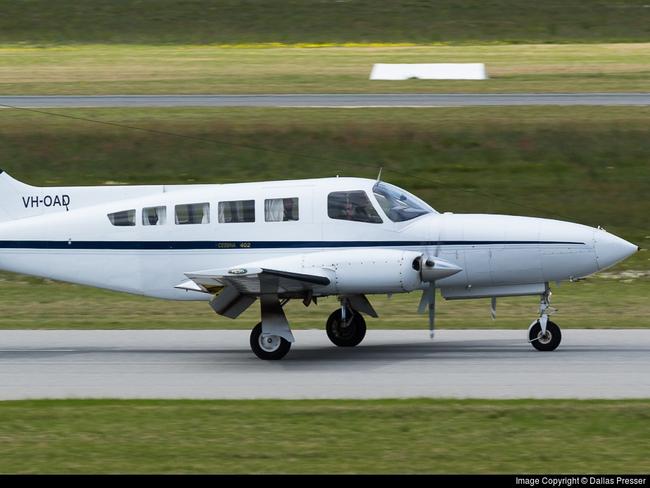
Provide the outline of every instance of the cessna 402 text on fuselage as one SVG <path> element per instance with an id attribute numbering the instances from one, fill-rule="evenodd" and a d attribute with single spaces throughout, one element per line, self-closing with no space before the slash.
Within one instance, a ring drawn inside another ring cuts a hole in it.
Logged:
<path id="1" fill-rule="evenodd" d="M 329 338 L 338 346 L 356 346 L 367 332 L 363 314 L 377 317 L 367 295 L 421 291 L 420 312 L 428 311 L 430 327 L 433 334 L 436 287 L 446 299 L 492 298 L 493 309 L 496 297 L 540 295 L 540 312 L 529 328 L 528 339 L 537 350 L 553 350 L 560 344 L 560 328 L 549 320 L 549 282 L 578 279 L 615 264 L 635 252 L 638 247 L 603 230 L 557 220 L 499 215 L 438 213 L 425 202 L 403 190 L 385 182 L 356 178 L 337 178 L 214 185 L 63 187 L 34 187 L 19 182 L 0 170 L 0 269 L 152 297 L 176 300 L 208 300 L 215 312 L 234 319 L 259 299 L 262 321 L 253 328 L 250 339 L 252 350 L 261 359 L 281 359 L 295 341 L 282 307 L 289 299 L 299 299 L 307 306 L 325 296 L 338 296 L 341 306 L 330 315 L 326 327 Z"/>

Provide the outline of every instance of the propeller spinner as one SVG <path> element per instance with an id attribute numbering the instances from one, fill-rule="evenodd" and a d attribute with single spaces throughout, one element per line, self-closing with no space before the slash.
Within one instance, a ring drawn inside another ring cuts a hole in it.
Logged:
<path id="1" fill-rule="evenodd" d="M 429 285 L 423 291 L 418 309 L 418 313 L 424 314 L 427 309 L 428 311 L 430 337 L 434 338 L 435 322 L 435 285 L 436 281 L 453 275 L 463 270 L 454 264 L 438 258 L 430 258 L 423 255 L 414 262 L 414 266 L 420 273 L 420 279 Z"/>

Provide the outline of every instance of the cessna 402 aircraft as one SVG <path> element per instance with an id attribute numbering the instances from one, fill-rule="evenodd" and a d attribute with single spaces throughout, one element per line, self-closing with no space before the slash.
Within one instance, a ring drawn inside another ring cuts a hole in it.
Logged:
<path id="1" fill-rule="evenodd" d="M 428 311 L 430 328 L 433 336 L 436 287 L 446 299 L 492 298 L 493 312 L 497 297 L 533 295 L 541 296 L 539 317 L 529 327 L 528 340 L 537 350 L 552 351 L 561 343 L 560 328 L 547 318 L 551 311 L 549 282 L 576 279 L 609 267 L 637 251 L 634 245 L 603 230 L 556 220 L 499 215 L 439 213 L 412 194 L 382 181 L 357 178 L 333 178 L 217 185 L 60 187 L 36 188 L 17 181 L 0 169 L 0 269 L 152 297 L 177 300 L 208 300 L 215 313 L 234 319 L 260 299 L 261 321 L 251 331 L 250 346 L 259 359 L 280 359 L 288 353 L 294 338 L 282 307 L 291 299 L 300 299 L 307 307 L 321 297 L 336 295 L 341 306 L 330 315 L 325 328 L 330 339 L 336 346 L 351 347 L 361 343 L 367 330 L 363 315 L 378 316 L 366 295 L 421 291 L 420 312 Z"/>

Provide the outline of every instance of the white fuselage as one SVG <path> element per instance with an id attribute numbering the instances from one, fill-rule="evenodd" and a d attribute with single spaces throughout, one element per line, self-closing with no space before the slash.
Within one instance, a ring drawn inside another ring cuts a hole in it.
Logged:
<path id="1" fill-rule="evenodd" d="M 436 282 L 445 297 L 452 298 L 537 294 L 544 283 L 584 277 L 617 262 L 636 251 L 635 246 L 602 230 L 582 225 L 548 219 L 482 214 L 440 214 L 433 211 L 403 222 L 392 222 L 372 194 L 375 181 L 355 178 L 329 178 L 323 179 L 216 185 L 77 188 L 37 188 L 19 184 L 10 187 L 14 194 L 0 195 L 0 206 L 9 209 L 0 225 L 0 269 L 165 299 L 194 300 L 209 299 L 211 295 L 173 288 L 186 279 L 185 273 L 210 268 L 225 269 L 249 263 L 301 254 L 328 251 L 384 249 L 408 250 L 439 258 L 460 267 L 462 271 Z M 335 219 L 328 216 L 328 194 L 342 191 L 365 191 L 382 222 L 363 222 Z M 255 201 L 254 222 L 224 222 L 218 202 Z M 268 199 L 298 199 L 298 220 L 267 222 Z M 177 224 L 176 205 L 209 203 L 209 211 L 200 223 Z M 381 284 L 368 273 L 368 279 L 359 276 L 359 293 L 391 293 L 410 290 Z M 143 225 L 143 209 L 165 207 L 166 221 L 160 225 Z M 135 225 L 115 226 L 107 215 L 135 209 Z M 334 283 L 321 294 L 339 293 Z M 53 205 L 58 195 L 60 205 Z"/>

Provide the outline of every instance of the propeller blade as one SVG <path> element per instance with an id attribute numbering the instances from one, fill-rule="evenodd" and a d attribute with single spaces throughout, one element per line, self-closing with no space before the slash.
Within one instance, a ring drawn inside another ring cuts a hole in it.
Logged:
<path id="1" fill-rule="evenodd" d="M 429 287 L 423 290 L 420 302 L 419 301 L 418 312 L 419 314 L 423 314 L 426 312 L 429 302 L 429 289 L 431 286 L 430 284 Z"/>
<path id="2" fill-rule="evenodd" d="M 496 304 L 497 302 L 496 297 L 492 297 L 491 300 L 491 309 L 490 309 L 492 321 L 496 319 Z"/>
<path id="3" fill-rule="evenodd" d="M 435 331 L 435 286 L 433 282 L 429 288 L 430 293 L 428 310 L 429 312 L 429 324 L 430 338 L 433 339 Z"/>
<path id="4" fill-rule="evenodd" d="M 434 336 L 435 320 L 435 282 L 431 282 L 428 288 L 424 289 L 422 295 L 418 308 L 418 313 L 422 314 L 428 310 L 429 322 L 430 337 L 433 338 Z"/>

